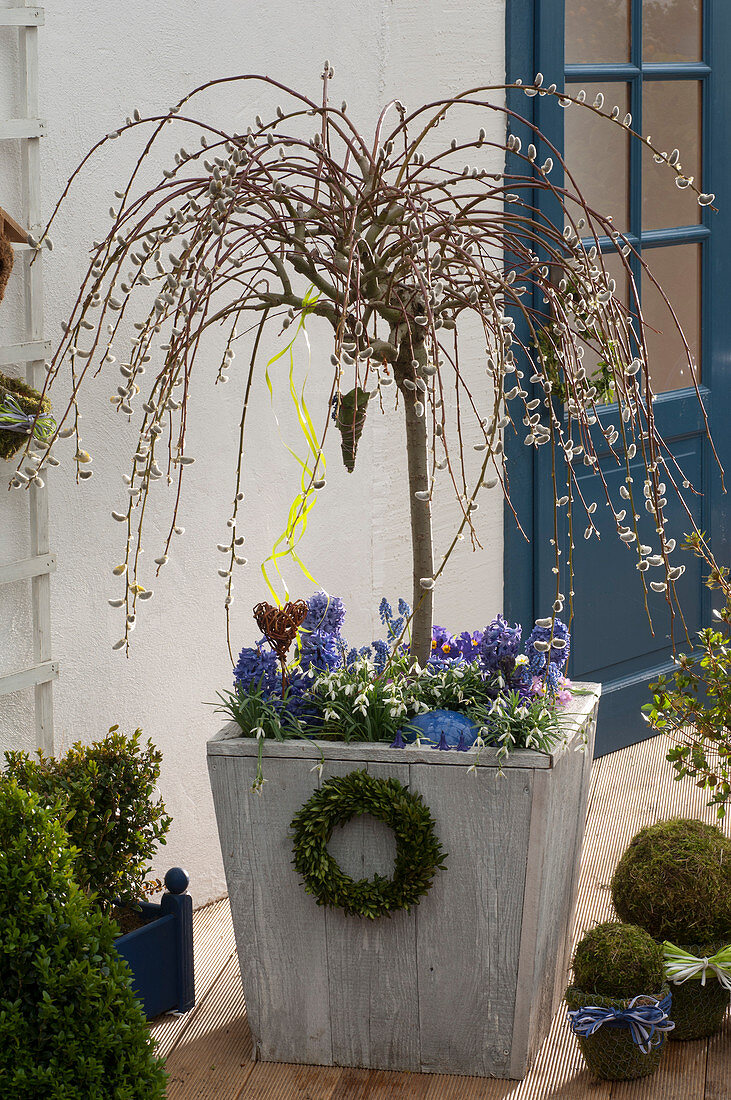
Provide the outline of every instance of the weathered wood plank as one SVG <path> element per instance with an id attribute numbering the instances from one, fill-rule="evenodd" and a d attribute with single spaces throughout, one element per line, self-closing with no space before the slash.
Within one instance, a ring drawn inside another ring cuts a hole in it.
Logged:
<path id="1" fill-rule="evenodd" d="M 588 749 L 579 758 L 575 750 L 566 754 L 551 773 L 535 772 L 533 810 L 523 913 L 524 926 L 521 947 L 511 1076 L 522 1077 L 549 1029 L 551 1020 L 562 998 L 569 979 L 571 943 L 593 745 L 595 722 L 591 719 Z"/>
<path id="2" fill-rule="evenodd" d="M 325 911 L 334 1063 L 344 1065 L 419 1070 L 419 1010 L 416 959 L 416 911 L 395 913 L 391 917 L 374 921 L 346 916 L 341 911 L 329 909 Z M 334 836 L 329 847 L 332 854 L 352 877 L 371 877 L 376 873 L 391 877 L 396 846 L 391 830 L 367 815 L 351 822 L 340 837 Z M 368 763 L 368 772 L 380 778 L 396 777 L 404 786 L 409 784 L 409 765 L 400 763 L 388 765 Z M 352 765 L 333 763 L 326 764 L 323 777 L 346 774 L 354 769 Z"/>
<path id="3" fill-rule="evenodd" d="M 318 763 L 323 758 L 327 761 L 351 763 L 356 760 L 364 764 L 371 762 L 390 763 L 396 757 L 401 764 L 417 763 L 441 767 L 450 766 L 468 768 L 478 756 L 477 750 L 459 751 L 453 750 L 440 751 L 433 748 L 413 748 L 393 749 L 385 744 L 360 742 L 347 744 L 320 740 L 304 741 L 294 739 L 285 741 L 267 740 L 264 749 L 264 768 L 268 759 L 311 760 Z M 239 728 L 234 722 L 225 727 L 229 736 L 208 742 L 208 756 L 222 756 L 257 757 L 258 745 L 254 738 L 240 736 Z M 505 763 L 504 767 L 525 767 L 549 769 L 553 764 L 550 755 L 517 749 Z M 479 753 L 479 766 L 486 768 L 498 767 L 496 750 L 485 748 Z"/>
<path id="4" fill-rule="evenodd" d="M 490 769 L 467 774 L 413 765 L 411 786 L 422 794 L 435 819 L 439 835 L 447 854 L 447 871 L 439 875 L 417 910 L 418 965 L 422 1069 L 429 1072 L 450 1072 L 505 1076 L 510 1052 L 533 784 L 533 771 L 512 768 L 499 778 Z"/>
<path id="5" fill-rule="evenodd" d="M 291 865 L 292 853 L 289 828 L 293 815 L 315 790 L 316 778 L 306 764 L 293 767 L 290 761 L 272 760 L 267 762 L 265 793 L 259 796 L 250 791 L 255 774 L 255 760 L 241 757 L 225 761 L 209 760 L 219 823 L 229 823 L 221 832 L 222 852 L 231 902 L 243 983 L 247 994 L 252 1035 L 258 1056 L 266 1060 L 332 1062 L 327 973 L 327 951 L 324 920 L 314 900 L 306 894 Z"/>

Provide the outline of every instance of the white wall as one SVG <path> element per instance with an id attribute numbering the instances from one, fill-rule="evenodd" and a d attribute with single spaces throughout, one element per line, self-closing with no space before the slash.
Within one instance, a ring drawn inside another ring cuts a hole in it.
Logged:
<path id="1" fill-rule="evenodd" d="M 53 543 L 60 565 L 53 583 L 54 647 L 63 669 L 55 694 L 57 749 L 99 736 L 115 721 L 130 731 L 139 724 L 165 752 L 161 790 L 175 822 L 156 871 L 178 862 L 189 869 L 196 904 L 225 892 L 205 765 L 205 743 L 220 721 L 205 704 L 230 682 L 216 544 L 224 535 L 246 355 L 240 354 L 228 388 L 199 386 L 188 450 L 196 456 L 181 519 L 187 529 L 139 624 L 129 660 L 111 651 L 120 633 L 120 620 L 106 600 L 116 592 L 111 570 L 119 556 L 119 529 L 109 511 L 123 500 L 121 476 L 128 454 L 108 400 L 117 379 L 101 379 L 86 402 L 84 442 L 94 456 L 95 478 L 78 488 L 68 466 L 50 477 Z M 112 3 L 108 0 L 51 0 L 41 40 L 42 106 L 49 133 L 43 144 L 44 193 L 48 212 L 71 171 L 94 138 L 118 126 L 134 107 L 165 108 L 191 87 L 219 74 L 263 72 L 317 95 L 323 57 L 335 67 L 334 96 L 347 98 L 351 111 L 367 129 L 386 100 L 397 94 L 409 107 L 465 87 L 503 80 L 504 0 L 367 0 L 263 5 L 239 0 Z M 328 486 L 312 516 L 303 555 L 322 587 L 347 599 L 347 637 L 360 645 L 378 634 L 377 609 L 381 595 L 410 595 L 409 526 L 402 474 L 405 458 L 393 414 L 369 417 L 353 475 L 342 470 L 337 434 L 330 436 Z M 246 479 L 247 570 L 240 575 L 234 612 L 234 645 L 250 644 L 256 633 L 249 609 L 266 595 L 257 566 L 281 530 L 296 482 L 296 468 L 278 441 L 264 385 L 258 385 L 249 444 L 255 444 Z M 45 259 L 47 333 L 55 341 L 84 266 L 85 247 L 105 226 L 113 189 L 130 163 L 128 150 L 119 140 L 89 173 L 54 232 L 55 251 Z M 502 604 L 502 506 L 500 497 L 489 494 L 478 515 L 483 552 L 473 554 L 464 542 L 437 594 L 437 620 L 456 630 L 482 626 Z M 31 663 L 28 586 L 0 590 L 0 670 Z M 0 496 L 0 562 L 26 553 L 27 506 L 22 493 Z M 0 747 L 33 745 L 32 694 L 0 698 Z M 15 31 L 1 31 L 0 41 L 0 114 L 15 114 Z M 244 130 L 262 105 L 244 87 L 218 103 L 227 124 Z M 0 203 L 12 210 L 17 198 L 17 149 L 0 148 Z M 308 392 L 311 406 L 322 409 L 325 393 L 315 380 L 317 360 L 329 355 L 328 333 L 313 326 L 313 378 Z M 18 281 L 0 310 L 0 342 L 11 342 L 17 328 L 20 299 Z M 455 520 L 447 499 L 438 503 L 435 526 L 438 549 L 446 547 Z M 307 594 L 311 587 L 287 572 L 294 595 Z M 147 555 L 156 557 L 159 546 L 150 538 Z M 285 389 L 277 400 L 287 421 Z"/>

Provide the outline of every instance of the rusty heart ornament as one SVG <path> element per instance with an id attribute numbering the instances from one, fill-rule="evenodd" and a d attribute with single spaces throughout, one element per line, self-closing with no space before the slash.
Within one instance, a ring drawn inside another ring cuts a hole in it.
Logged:
<path id="1" fill-rule="evenodd" d="M 287 654 L 308 611 L 307 603 L 302 600 L 288 602 L 279 609 L 265 602 L 257 604 L 253 610 L 255 621 L 276 654 L 282 666 L 282 692 L 284 696 L 287 682 L 285 667 Z"/>

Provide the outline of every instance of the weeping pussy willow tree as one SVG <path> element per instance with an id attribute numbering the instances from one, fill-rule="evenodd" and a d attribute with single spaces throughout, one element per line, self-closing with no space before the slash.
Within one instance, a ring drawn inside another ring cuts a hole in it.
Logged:
<path id="1" fill-rule="evenodd" d="M 94 374 L 112 374 L 118 413 L 140 427 L 127 476 L 127 507 L 112 513 L 125 530 L 124 558 L 113 570 L 125 589 L 109 602 L 123 610 L 126 628 L 115 648 L 126 648 L 140 603 L 153 594 L 139 555 L 157 482 L 173 487 L 169 533 L 155 560 L 159 572 L 169 557 L 187 465 L 188 397 L 194 373 L 225 382 L 236 343 L 247 331 L 253 344 L 244 398 L 223 568 L 228 621 L 233 574 L 243 559 L 242 469 L 246 456 L 246 413 L 263 330 L 274 325 L 288 352 L 302 327 L 323 321 L 333 330 L 330 361 L 319 366 L 331 380 L 330 400 L 317 429 L 300 399 L 296 408 L 309 446 L 298 494 L 268 564 L 296 554 L 309 511 L 324 482 L 324 439 L 334 423 L 349 470 L 368 411 L 391 393 L 402 407 L 413 556 L 412 656 L 423 664 L 430 653 L 433 590 L 459 537 L 472 532 L 479 490 L 499 486 L 510 503 L 510 486 L 503 446 L 505 432 L 517 432 L 528 447 L 552 447 L 556 513 L 556 588 L 552 619 L 564 610 L 558 539 L 560 512 L 566 511 L 570 547 L 577 522 L 587 538 L 598 536 L 595 499 L 587 499 L 575 472 L 579 461 L 595 468 L 595 492 L 609 505 L 610 525 L 636 559 L 640 584 L 665 593 L 672 610 L 682 565 L 671 564 L 674 543 L 666 531 L 666 492 L 681 492 L 684 479 L 655 428 L 644 322 L 629 263 L 631 245 L 581 195 L 567 165 L 540 132 L 505 106 L 505 86 L 479 88 L 408 111 L 398 100 L 385 106 L 371 135 L 362 136 L 346 109 L 329 103 L 330 66 L 326 63 L 317 102 L 266 77 L 244 76 L 204 84 L 164 114 L 143 118 L 136 109 L 121 128 L 99 140 L 70 179 L 58 206 L 91 157 L 107 142 L 146 133 L 147 140 L 128 181 L 115 194 L 109 231 L 92 246 L 90 264 L 48 370 L 46 391 L 70 384 L 71 394 L 51 441 L 30 440 L 12 481 L 16 487 L 31 484 L 55 458 L 56 437 L 75 437 L 77 478 L 86 481 L 92 474 L 79 432 L 79 399 Z M 239 94 L 254 85 L 276 91 L 282 102 L 268 122 L 257 116 L 245 133 L 230 133 L 195 117 L 194 98 L 214 87 Z M 442 560 L 434 561 L 431 502 L 438 471 L 451 482 L 463 516 Z M 586 365 L 595 351 L 609 367 L 620 426 L 603 428 L 597 417 L 598 393 Z M 469 314 L 484 333 L 485 383 L 478 388 L 462 372 L 460 350 Z M 623 305 L 597 245 L 608 236 L 628 275 L 631 302 Z M 177 126 L 185 142 L 151 188 L 138 182 L 153 169 L 155 152 Z M 544 88 L 540 75 L 524 94 L 555 96 L 562 107 L 604 114 L 602 103 Z M 463 434 L 468 417 L 478 426 L 481 469 L 471 484 L 465 472 Z M 625 472 L 619 499 L 613 499 L 597 458 L 599 440 Z M 675 151 L 668 155 L 641 138 L 681 186 L 697 190 Z M 534 201 L 538 191 L 550 192 L 567 221 L 557 227 Z M 223 327 L 226 347 L 212 370 L 205 337 Z M 651 546 L 639 541 L 640 509 L 651 512 L 656 536 Z M 445 395 L 456 392 L 457 416 L 446 416 Z M 631 128 L 615 107 L 605 124 Z M 638 455 L 646 472 L 640 483 L 629 472 Z M 523 142 L 513 133 L 518 123 L 529 136 Z M 678 327 L 694 380 L 691 353 Z M 120 363 L 114 353 L 122 342 L 127 350 Z M 714 198 L 697 192 L 701 205 Z"/>

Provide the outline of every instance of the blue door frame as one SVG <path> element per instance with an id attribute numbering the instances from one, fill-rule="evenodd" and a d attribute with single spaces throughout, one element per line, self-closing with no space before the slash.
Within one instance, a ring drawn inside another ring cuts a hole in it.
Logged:
<path id="1" fill-rule="evenodd" d="M 703 63 L 641 64 L 642 13 L 640 0 L 633 0 L 633 51 L 627 64 L 564 65 L 564 0 L 509 0 L 506 13 L 506 81 L 532 82 L 534 73 L 543 72 L 546 84 L 570 82 L 619 82 L 630 85 L 633 123 L 641 132 L 641 80 L 646 79 L 701 80 L 703 89 L 702 189 L 716 192 L 716 211 L 705 208 L 701 225 L 641 233 L 640 149 L 636 141 L 630 147 L 630 239 L 644 250 L 666 244 L 695 242 L 702 245 L 701 389 L 719 456 L 731 471 L 731 315 L 726 288 L 728 257 L 731 252 L 731 149 L 728 138 L 731 109 L 731 4 L 728 0 L 704 0 Z M 577 623 L 597 622 L 596 631 L 606 630 L 606 660 L 594 654 L 586 668 L 574 648 L 572 672 L 588 679 L 600 672 L 607 691 L 603 700 L 598 742 L 599 755 L 648 736 L 638 708 L 648 697 L 647 682 L 663 668 L 671 667 L 671 650 L 664 637 L 661 608 L 655 641 L 647 643 L 647 652 L 624 662 L 616 659 L 623 614 L 603 615 L 614 569 L 625 571 L 617 574 L 616 594 L 636 616 L 634 588 L 641 589 L 635 576 L 630 590 L 620 548 L 610 532 L 586 572 L 601 571 L 605 587 L 587 588 L 587 578 L 577 578 Z M 546 458 L 514 435 L 505 441 L 511 490 L 527 540 L 516 528 L 510 509 L 505 508 L 504 603 L 507 616 L 524 624 L 550 612 L 548 554 L 546 530 L 554 505 L 543 469 Z M 702 416 L 689 391 L 677 390 L 659 396 L 654 406 L 659 429 L 691 467 L 689 471 L 700 491 L 698 519 L 709 535 L 717 561 L 728 563 L 731 538 L 729 508 L 707 443 L 702 443 Z M 508 108 L 540 128 L 558 148 L 563 148 L 563 113 L 551 96 L 529 98 L 518 90 L 508 93 Z M 688 560 L 683 599 L 688 604 L 690 634 L 710 617 L 710 599 L 699 564 Z M 545 192 L 536 193 L 536 204 L 550 201 Z M 673 532 L 680 541 L 683 526 Z M 612 418 L 611 407 L 601 418 Z"/>

